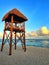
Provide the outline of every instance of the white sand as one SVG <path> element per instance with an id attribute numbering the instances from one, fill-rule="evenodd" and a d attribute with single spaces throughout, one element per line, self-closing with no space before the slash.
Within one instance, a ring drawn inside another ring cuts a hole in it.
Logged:
<path id="1" fill-rule="evenodd" d="M 12 50 L 12 55 L 11 56 L 7 55 L 9 54 L 9 49 L 7 45 L 5 45 L 4 48 L 3 52 L 0 51 L 0 65 L 49 65 L 49 49 L 45 48 L 31 47 L 33 46 L 27 47 L 27 51 L 25 53 L 22 48 L 17 46 L 17 50 L 14 50 L 14 46 Z M 0 47 L 1 47 L 1 46 L 0 45 Z"/>

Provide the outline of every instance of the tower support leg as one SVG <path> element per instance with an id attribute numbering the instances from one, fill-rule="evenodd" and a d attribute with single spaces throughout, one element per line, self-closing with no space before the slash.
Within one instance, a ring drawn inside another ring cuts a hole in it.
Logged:
<path id="1" fill-rule="evenodd" d="M 16 31 L 15 34 L 15 44 L 14 42 L 15 46 L 15 51 L 16 49 Z"/>
<path id="2" fill-rule="evenodd" d="M 25 32 L 24 34 L 24 52 L 26 52 L 26 48 L 25 37 Z"/>
<path id="3" fill-rule="evenodd" d="M 10 31 L 10 44 L 9 51 L 9 55 L 13 54 L 12 53 L 12 31 Z"/>
<path id="4" fill-rule="evenodd" d="M 3 51 L 3 47 L 5 43 L 4 42 L 5 32 L 4 30 L 3 36 L 1 48 L 1 51 Z"/>
<path id="5" fill-rule="evenodd" d="M 13 16 L 11 16 L 11 23 L 10 34 L 10 43 L 9 54 L 10 56 L 12 53 L 12 35 L 13 27 L 12 29 L 13 21 Z"/>
<path id="6" fill-rule="evenodd" d="M 24 39 L 24 52 L 26 52 L 26 47 L 25 36 L 25 22 L 23 26 L 24 26 L 24 37 L 23 35 Z"/>

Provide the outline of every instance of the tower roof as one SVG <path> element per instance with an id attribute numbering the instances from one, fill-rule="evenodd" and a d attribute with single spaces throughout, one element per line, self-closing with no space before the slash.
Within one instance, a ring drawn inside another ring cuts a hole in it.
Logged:
<path id="1" fill-rule="evenodd" d="M 11 19 L 12 14 L 14 18 L 14 21 L 19 21 L 20 22 L 27 21 L 27 18 L 19 11 L 15 8 L 16 9 L 13 9 L 7 13 L 6 13 L 2 19 L 2 21 L 8 21 L 8 23 Z"/>

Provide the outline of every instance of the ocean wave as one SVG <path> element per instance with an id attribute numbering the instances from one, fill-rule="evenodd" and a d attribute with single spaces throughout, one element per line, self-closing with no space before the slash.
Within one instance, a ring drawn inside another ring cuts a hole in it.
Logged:
<path id="1" fill-rule="evenodd" d="M 42 41 L 42 43 L 46 45 L 49 44 L 49 41 Z"/>

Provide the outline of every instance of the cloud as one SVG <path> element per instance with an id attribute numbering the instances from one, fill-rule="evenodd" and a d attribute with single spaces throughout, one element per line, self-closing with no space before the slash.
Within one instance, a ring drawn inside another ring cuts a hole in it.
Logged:
<path id="1" fill-rule="evenodd" d="M 38 30 L 37 33 L 39 35 L 49 35 L 49 31 L 46 26 L 44 26 Z"/>
<path id="2" fill-rule="evenodd" d="M 37 37 L 38 36 L 36 32 L 32 31 L 30 32 L 26 32 L 26 37 Z"/>
<path id="3" fill-rule="evenodd" d="M 0 38 L 4 37 L 3 36 L 3 33 L 0 32 Z"/>
<path id="4" fill-rule="evenodd" d="M 42 27 L 35 32 L 36 31 L 26 32 L 26 37 L 39 37 L 43 38 L 44 37 L 48 38 L 49 36 L 49 31 L 46 26 L 44 26 Z"/>
<path id="5" fill-rule="evenodd" d="M 41 28 L 42 34 L 48 34 L 48 31 L 47 26 L 46 28 L 45 26 Z"/>
<path id="6" fill-rule="evenodd" d="M 36 32 L 32 31 L 31 31 L 30 35 L 33 36 L 38 36 L 38 34 Z"/>

